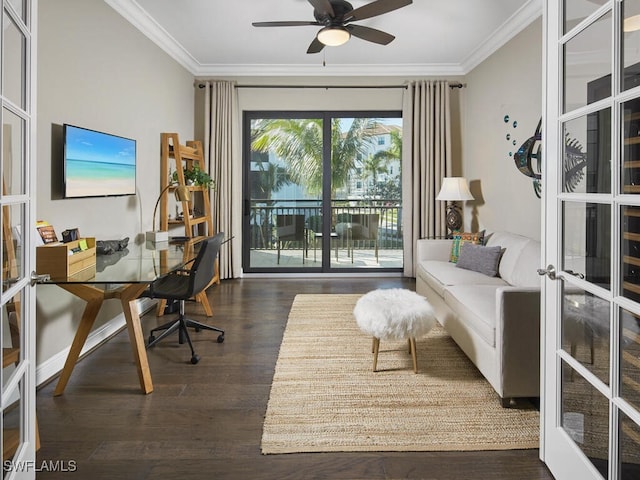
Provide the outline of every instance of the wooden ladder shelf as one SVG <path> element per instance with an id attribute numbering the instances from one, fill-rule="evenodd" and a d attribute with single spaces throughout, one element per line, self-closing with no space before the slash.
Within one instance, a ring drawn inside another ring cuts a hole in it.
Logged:
<path id="1" fill-rule="evenodd" d="M 206 171 L 202 143 L 198 141 L 187 141 L 184 145 L 180 143 L 178 133 L 161 133 L 161 190 L 162 194 L 160 204 L 160 231 L 168 231 L 170 227 L 177 227 L 184 224 L 184 236 L 191 238 L 201 235 L 208 236 L 214 236 L 213 223 L 209 187 L 187 185 L 185 180 L 184 169 L 190 170 L 197 166 L 201 171 Z M 169 219 L 169 194 L 175 192 L 178 187 L 186 187 L 190 194 L 190 199 L 179 201 L 182 208 L 182 217 Z M 206 289 L 196 296 L 196 300 L 202 305 L 207 316 L 213 315 L 206 293 Z M 167 301 L 162 300 L 158 303 L 157 315 L 162 316 Z M 177 179 L 175 184 L 169 176 L 172 166 L 175 168 Z M 216 261 L 216 272 L 211 284 L 220 282 L 218 266 Z M 196 205 L 202 207 L 203 212 L 196 213 Z M 189 250 L 185 249 L 185 256 Z"/>
<path id="2" fill-rule="evenodd" d="M 202 225 L 201 235 L 210 236 L 214 235 L 209 189 L 205 187 L 186 184 L 184 173 L 184 169 L 192 170 L 196 165 L 200 170 L 206 171 L 204 162 L 202 145 L 200 141 L 187 141 L 185 146 L 179 143 L 179 137 L 177 133 L 161 133 L 161 189 L 163 193 L 160 205 L 160 230 L 167 232 L 170 226 L 184 225 L 186 237 L 194 237 L 195 227 Z M 169 193 L 175 191 L 179 186 L 186 187 L 191 195 L 191 199 L 182 201 L 182 218 L 169 219 Z M 177 177 L 176 185 L 171 185 L 170 172 L 172 159 L 174 160 Z M 196 213 L 194 206 L 197 200 L 196 196 L 201 198 L 203 212 Z"/>

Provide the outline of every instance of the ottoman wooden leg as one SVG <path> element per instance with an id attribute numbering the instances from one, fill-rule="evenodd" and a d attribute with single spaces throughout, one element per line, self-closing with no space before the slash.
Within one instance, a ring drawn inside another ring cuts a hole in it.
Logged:
<path id="1" fill-rule="evenodd" d="M 414 339 L 413 337 L 409 339 L 410 351 L 410 352 L 412 356 L 414 371 L 414 373 L 417 373 L 417 361 L 416 344 L 415 337 Z"/>
<path id="2" fill-rule="evenodd" d="M 373 340 L 373 371 L 376 372 L 377 370 L 377 365 L 378 355 L 379 349 L 380 339 L 374 337 Z"/>

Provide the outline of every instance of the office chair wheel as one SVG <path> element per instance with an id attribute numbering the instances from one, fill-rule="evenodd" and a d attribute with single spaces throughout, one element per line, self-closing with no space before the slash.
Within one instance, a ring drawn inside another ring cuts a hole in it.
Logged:
<path id="1" fill-rule="evenodd" d="M 154 340 L 155 342 L 155 336 L 152 334 L 151 334 L 148 339 L 148 345 L 150 345 Z"/>
<path id="2" fill-rule="evenodd" d="M 191 364 L 197 364 L 199 362 L 200 358 L 199 356 L 194 354 L 191 358 Z"/>
<path id="3" fill-rule="evenodd" d="M 217 338 L 217 342 L 219 343 L 223 343 L 224 341 L 224 334 L 220 334 Z"/>

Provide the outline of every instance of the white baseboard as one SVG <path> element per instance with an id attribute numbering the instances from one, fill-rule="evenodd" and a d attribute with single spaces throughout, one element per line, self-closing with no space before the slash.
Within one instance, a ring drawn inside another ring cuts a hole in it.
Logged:
<path id="1" fill-rule="evenodd" d="M 122 313 L 107 322 L 99 328 L 90 333 L 81 353 L 81 356 L 97 347 L 119 331 L 126 325 L 124 314 Z M 36 384 L 38 386 L 60 373 L 64 366 L 68 354 L 70 350 L 70 346 L 54 355 L 43 363 L 36 366 Z M 156 306 L 156 301 L 149 298 L 142 298 L 137 301 L 138 312 L 142 315 Z"/>

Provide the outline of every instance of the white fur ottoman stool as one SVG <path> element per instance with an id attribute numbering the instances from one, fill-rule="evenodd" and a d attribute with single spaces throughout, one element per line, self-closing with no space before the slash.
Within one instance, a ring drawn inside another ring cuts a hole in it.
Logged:
<path id="1" fill-rule="evenodd" d="M 405 289 L 396 288 L 392 289 L 380 289 L 372 291 L 364 295 L 357 301 L 353 313 L 358 325 L 363 332 L 373 336 L 373 372 L 377 371 L 377 362 L 380 339 L 408 339 L 409 351 L 413 361 L 414 372 L 417 373 L 417 359 L 415 339 L 428 333 L 436 323 L 435 315 L 431 306 L 426 299 L 415 292 Z"/>

